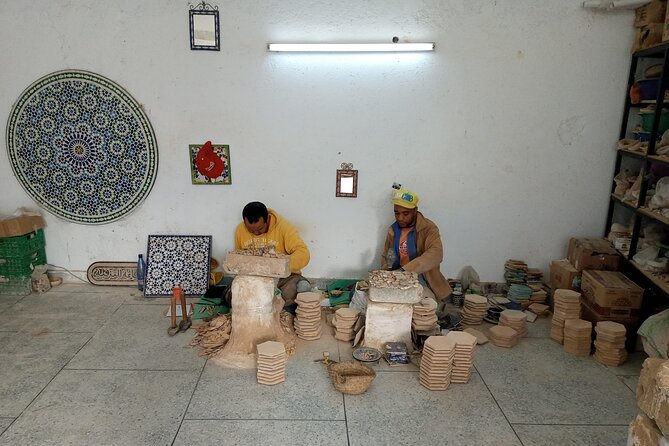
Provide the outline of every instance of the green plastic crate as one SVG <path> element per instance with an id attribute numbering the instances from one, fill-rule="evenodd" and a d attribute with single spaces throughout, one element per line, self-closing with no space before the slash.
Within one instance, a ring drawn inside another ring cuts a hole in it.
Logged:
<path id="1" fill-rule="evenodd" d="M 0 238 L 0 258 L 17 257 L 21 257 L 26 255 L 26 253 L 31 253 L 45 248 L 45 239 L 43 229 L 38 230 L 21 236 Z"/>
<path id="2" fill-rule="evenodd" d="M 12 278 L 30 277 L 31 274 L 35 266 L 45 264 L 47 263 L 45 250 L 43 247 L 39 249 L 22 256 L 0 258 L 0 276 Z"/>
<path id="3" fill-rule="evenodd" d="M 30 277 L 24 278 L 20 278 L 14 279 L 0 276 L 0 295 L 26 295 L 31 294 L 32 290 Z"/>

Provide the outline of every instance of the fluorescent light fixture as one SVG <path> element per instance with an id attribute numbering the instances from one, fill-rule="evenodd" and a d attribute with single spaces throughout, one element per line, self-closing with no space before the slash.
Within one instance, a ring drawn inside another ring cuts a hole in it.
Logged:
<path id="1" fill-rule="evenodd" d="M 268 50 L 272 52 L 406 52 L 429 51 L 434 51 L 435 45 L 432 41 L 425 43 L 291 43 L 272 43 L 268 44 Z"/>

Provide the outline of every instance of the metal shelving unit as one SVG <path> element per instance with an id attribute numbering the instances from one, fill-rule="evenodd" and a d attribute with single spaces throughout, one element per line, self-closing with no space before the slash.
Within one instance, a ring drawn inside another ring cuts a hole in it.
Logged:
<path id="1" fill-rule="evenodd" d="M 632 231 L 628 254 L 622 256 L 625 260 L 623 272 L 638 283 L 646 288 L 647 292 L 665 299 L 669 296 L 669 283 L 665 283 L 658 277 L 640 268 L 631 258 L 636 254 L 643 220 L 651 220 L 669 228 L 669 218 L 653 212 L 645 206 L 648 189 L 655 179 L 651 173 L 651 165 L 656 164 L 669 166 L 669 156 L 656 155 L 656 145 L 662 136 L 659 131 L 662 109 L 665 105 L 665 92 L 669 87 L 669 43 L 661 45 L 639 51 L 632 55 L 625 98 L 623 118 L 620 129 L 619 139 L 627 138 L 631 133 L 630 114 L 644 107 L 655 105 L 654 117 L 647 152 L 643 153 L 621 149 L 617 151 L 614 174 L 617 175 L 626 164 L 638 164 L 641 181 L 638 202 L 633 203 L 614 193 L 615 189 L 615 181 L 612 185 L 605 231 L 605 237 L 609 233 L 612 223 L 616 221 L 616 215 L 629 215 L 632 223 Z M 640 78 L 645 65 L 659 64 L 663 66 L 657 97 L 653 100 L 645 100 L 638 104 L 631 104 L 629 92 L 634 82 Z M 666 105 L 669 107 L 669 97 Z"/>

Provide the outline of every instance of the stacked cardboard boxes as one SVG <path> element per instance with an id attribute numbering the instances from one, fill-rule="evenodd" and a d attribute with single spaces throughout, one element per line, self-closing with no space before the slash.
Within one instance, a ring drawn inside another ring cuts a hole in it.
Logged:
<path id="1" fill-rule="evenodd" d="M 653 0 L 647 4 L 636 9 L 634 27 L 636 28 L 635 39 L 631 50 L 633 52 L 648 48 L 660 44 L 665 40 L 669 39 L 669 33 L 665 32 L 666 14 L 666 0 Z"/>

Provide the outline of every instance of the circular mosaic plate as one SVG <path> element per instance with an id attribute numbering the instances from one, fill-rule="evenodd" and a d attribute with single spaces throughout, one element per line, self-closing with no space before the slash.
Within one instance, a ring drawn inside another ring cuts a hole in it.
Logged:
<path id="1" fill-rule="evenodd" d="M 6 140 L 9 158 L 15 175 L 28 194 L 50 212 L 69 221 L 87 224 L 102 224 L 117 220 L 137 207 L 150 192 L 156 178 L 158 159 L 156 139 L 149 121 L 138 103 L 117 84 L 97 74 L 76 70 L 67 70 L 49 74 L 29 86 L 21 95 L 15 104 L 8 119 Z"/>

